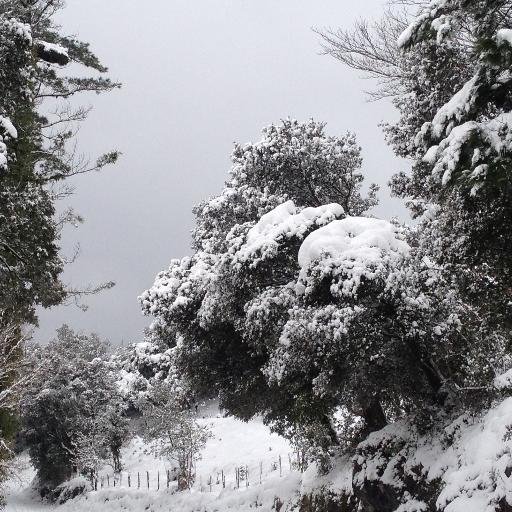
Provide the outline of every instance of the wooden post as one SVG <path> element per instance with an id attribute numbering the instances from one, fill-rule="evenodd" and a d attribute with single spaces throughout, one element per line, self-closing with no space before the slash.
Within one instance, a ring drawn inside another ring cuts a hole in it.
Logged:
<path id="1" fill-rule="evenodd" d="M 280 478 L 282 475 L 282 464 L 281 455 L 279 455 L 279 466 Z"/>
<path id="2" fill-rule="evenodd" d="M 157 476 L 157 490 L 159 490 L 160 486 L 160 474 L 158 469 Z"/>
<path id="3" fill-rule="evenodd" d="M 110 485 L 109 476 L 107 473 L 107 482 L 109 488 Z"/>
<path id="4" fill-rule="evenodd" d="M 248 467 L 246 464 L 245 471 L 246 487 L 249 487 L 249 476 Z"/>
<path id="5" fill-rule="evenodd" d="M 262 483 L 262 461 L 260 461 L 260 467 L 259 480 L 260 486 Z"/>
<path id="6" fill-rule="evenodd" d="M 128 486 L 130 489 L 131 485 L 131 476 L 132 475 L 128 474 Z"/>
<path id="7" fill-rule="evenodd" d="M 169 488 L 170 480 L 170 474 L 169 470 L 166 470 L 166 474 L 167 480 L 166 484 L 167 488 Z"/>
<path id="8" fill-rule="evenodd" d="M 104 477 L 101 477 L 100 484 L 102 489 L 104 486 Z"/>
<path id="9" fill-rule="evenodd" d="M 222 481 L 222 485 L 224 489 L 225 487 L 225 477 L 224 472 L 222 469 L 221 475 Z"/>
<path id="10" fill-rule="evenodd" d="M 140 489 L 140 474 L 141 473 L 137 472 L 138 486 L 137 488 Z"/>
<path id="11" fill-rule="evenodd" d="M 212 491 L 212 477 L 210 474 L 209 479 L 209 487 L 211 493 Z"/>
<path id="12" fill-rule="evenodd" d="M 116 479 L 114 474 L 113 476 L 113 486 L 115 489 L 116 485 Z"/>
<path id="13" fill-rule="evenodd" d="M 149 490 L 150 484 L 149 475 L 149 471 L 145 472 L 147 473 L 147 487 Z"/>

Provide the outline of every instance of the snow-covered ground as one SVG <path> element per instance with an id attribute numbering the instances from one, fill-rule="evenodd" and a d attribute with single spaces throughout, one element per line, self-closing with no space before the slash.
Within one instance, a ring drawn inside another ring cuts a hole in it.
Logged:
<path id="1" fill-rule="evenodd" d="M 302 474 L 290 465 L 289 455 L 293 457 L 293 450 L 286 440 L 272 433 L 258 419 L 245 423 L 230 417 L 222 417 L 215 409 L 211 408 L 202 413 L 203 417 L 199 421 L 210 426 L 213 436 L 208 442 L 197 465 L 197 478 L 192 490 L 183 492 L 175 492 L 172 483 L 170 489 L 166 489 L 166 471 L 170 466 L 163 460 L 155 459 L 141 439 L 136 437 L 124 450 L 123 457 L 124 468 L 121 481 L 117 481 L 114 489 L 112 469 L 106 468 L 99 475 L 103 477 L 104 487 L 94 492 L 61 505 L 48 505 L 41 502 L 30 490 L 30 484 L 35 474 L 25 454 L 20 458 L 19 463 L 24 465 L 17 479 L 7 483 L 7 512 L 51 512 L 57 509 L 63 512 L 166 511 L 173 510 L 182 512 L 209 511 L 253 511 L 256 504 L 263 510 L 271 510 L 276 498 L 285 503 L 296 501 L 314 475 Z M 236 484 L 236 467 L 248 468 L 248 482 L 243 480 Z M 137 489 L 137 473 L 140 473 L 141 489 Z M 157 490 L 157 473 L 160 472 L 160 490 Z M 225 489 L 222 484 L 222 471 L 225 476 Z M 149 472 L 150 480 L 148 489 L 146 472 Z M 110 486 L 106 487 L 108 473 Z M 130 475 L 130 487 L 128 487 L 128 475 Z"/>

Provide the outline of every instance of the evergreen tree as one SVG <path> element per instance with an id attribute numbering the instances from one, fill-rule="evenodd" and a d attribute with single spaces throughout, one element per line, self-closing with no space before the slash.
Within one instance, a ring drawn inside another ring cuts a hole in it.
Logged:
<path id="1" fill-rule="evenodd" d="M 197 395 L 204 396 L 220 395 L 221 407 L 245 419 L 259 413 L 282 432 L 301 422 L 318 425 L 319 437 L 328 438 L 331 445 L 335 436 L 328 425 L 333 403 L 323 406 L 320 397 L 313 403 L 310 391 L 304 390 L 304 400 L 297 400 L 296 393 L 268 378 L 264 370 L 277 346 L 291 309 L 297 301 L 295 285 L 300 269 L 297 259 L 299 248 L 309 233 L 349 213 L 360 214 L 375 203 L 375 186 L 367 199 L 361 196 L 360 155 L 353 136 L 338 138 L 325 136 L 323 125 L 312 121 L 303 124 L 286 120 L 282 125 L 268 127 L 260 143 L 236 147 L 231 177 L 221 196 L 204 203 L 197 209 L 198 223 L 195 233 L 195 246 L 198 250 L 192 257 L 172 261 L 169 269 L 159 274 L 153 287 L 141 296 L 143 311 L 157 317 L 157 324 L 175 346 L 171 355 L 178 372 Z"/>
<path id="2" fill-rule="evenodd" d="M 419 222 L 411 242 L 414 248 L 408 263 L 398 271 L 399 281 L 393 280 L 392 288 L 410 299 L 399 307 L 410 343 L 419 357 L 438 405 L 461 401 L 480 406 L 495 376 L 510 365 L 510 228 L 511 222 L 508 142 L 509 137 L 510 83 L 508 76 L 510 49 L 508 44 L 510 1 L 417 2 L 420 13 L 411 21 L 389 12 L 372 33 L 360 23 L 352 33 L 341 33 L 327 40 L 332 54 L 347 64 L 360 69 L 364 66 L 382 79 L 388 91 L 394 90 L 393 101 L 400 114 L 399 122 L 385 126 L 386 137 L 397 155 L 411 159 L 412 171 L 393 176 L 391 185 L 394 193 L 404 198 Z"/>
<path id="3" fill-rule="evenodd" d="M 112 446 L 116 457 L 118 442 L 111 432 L 118 424 L 120 437 L 124 437 L 125 427 L 116 420 L 112 421 L 111 414 L 122 414 L 118 406 L 114 375 L 106 358 L 108 345 L 95 335 L 88 336 L 75 333 L 65 325 L 57 331 L 57 337 L 46 346 L 35 349 L 31 356 L 31 377 L 24 391 L 21 404 L 22 435 L 28 447 L 32 461 L 38 472 L 38 485 L 42 494 L 49 492 L 67 479 L 81 466 L 90 470 L 84 460 L 89 460 L 90 449 L 84 457 L 84 446 L 93 447 L 98 455 L 105 454 L 105 447 Z M 99 443 L 98 438 L 108 439 Z"/>
<path id="4" fill-rule="evenodd" d="M 510 20 L 511 3 L 501 0 L 470 2 L 460 1 L 434 2 L 429 10 L 422 11 L 401 37 L 399 42 L 403 50 L 424 62 L 426 56 L 423 52 L 424 46 L 451 47 L 463 44 L 467 58 L 461 82 L 450 97 L 433 112 L 417 130 L 413 142 L 415 161 L 411 176 L 400 176 L 395 179 L 395 190 L 418 203 L 437 205 L 435 212 L 424 224 L 425 237 L 436 240 L 427 253 L 448 272 L 456 276 L 457 289 L 462 291 L 468 308 L 478 312 L 479 322 L 475 328 L 486 333 L 488 338 L 504 337 L 508 342 L 503 350 L 498 343 L 495 347 L 505 360 L 509 356 L 511 345 L 511 287 L 512 271 L 510 226 L 512 221 L 511 136 L 512 81 L 508 78 L 512 55 Z M 439 77 L 434 76 L 433 86 L 440 85 Z"/>
<path id="5" fill-rule="evenodd" d="M 117 159 L 117 152 L 106 153 L 91 165 L 73 153 L 71 142 L 76 132 L 74 124 L 86 119 L 87 109 L 71 110 L 67 100 L 81 91 L 105 92 L 119 86 L 106 78 L 68 76 L 63 70 L 71 62 L 101 73 L 107 72 L 86 44 L 61 34 L 61 29 L 54 22 L 54 14 L 65 5 L 59 0 L 0 0 L 0 331 L 17 327 L 18 339 L 22 340 L 22 325 L 28 323 L 37 324 L 35 312 L 37 306 L 51 307 L 77 295 L 77 291 L 66 289 L 60 278 L 64 263 L 59 254 L 60 231 L 65 221 L 77 222 L 81 218 L 69 209 L 58 219 L 55 214 L 55 202 L 72 192 L 67 186 L 56 184 L 70 176 L 101 168 Z M 13 433 L 11 412 L 0 408 L 0 433 L 7 439 Z M 19 365 L 22 352 L 5 347 L 5 351 L 14 358 L 9 367 Z M 1 339 L 19 347 L 15 337 Z M 11 382 L 3 381 L 0 385 L 0 392 L 10 386 Z"/>
<path id="6" fill-rule="evenodd" d="M 362 198 L 360 191 L 363 179 L 360 169 L 362 162 L 360 150 L 352 133 L 338 138 L 326 135 L 324 124 L 313 120 L 303 123 L 288 119 L 277 125 L 272 125 L 264 129 L 262 140 L 256 143 L 237 144 L 232 154 L 232 166 L 229 179 L 221 195 L 203 202 L 194 209 L 197 219 L 197 225 L 194 231 L 194 248 L 211 253 L 225 251 L 225 237 L 234 225 L 256 220 L 276 206 L 290 199 L 299 207 L 315 206 L 335 202 L 343 206 L 348 214 L 357 215 L 377 204 L 376 195 L 378 187 L 370 184 L 368 197 Z"/>

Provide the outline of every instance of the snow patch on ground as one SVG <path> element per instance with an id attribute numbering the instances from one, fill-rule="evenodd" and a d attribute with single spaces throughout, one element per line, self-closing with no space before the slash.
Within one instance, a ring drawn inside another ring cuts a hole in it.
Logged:
<path id="1" fill-rule="evenodd" d="M 432 499 L 436 499 L 436 509 L 445 512 L 495 512 L 498 502 L 512 504 L 512 481 L 509 473 L 512 468 L 512 396 L 477 416 L 466 414 L 460 416 L 432 434 L 420 435 L 407 421 L 400 421 L 372 434 L 359 446 L 356 461 L 361 469 L 356 473 L 354 483 L 359 486 L 368 481 L 375 481 L 394 488 L 403 501 L 399 512 L 422 510 L 416 496 L 408 495 L 406 480 L 417 480 L 419 471 L 422 480 L 432 485 Z M 439 495 L 434 494 L 435 488 L 439 488 Z"/>
<path id="2" fill-rule="evenodd" d="M 123 451 L 124 470 L 120 479 L 116 476 L 116 488 L 113 487 L 113 471 L 107 467 L 100 471 L 99 489 L 61 505 L 50 505 L 43 503 L 28 489 L 35 473 L 26 456 L 22 457 L 25 466 L 20 479 L 9 482 L 6 512 L 53 512 L 57 510 L 64 512 L 137 512 L 145 510 L 159 512 L 174 510 L 182 512 L 226 511 L 253 512 L 256 505 L 262 510 L 271 510 L 277 497 L 282 503 L 295 502 L 303 492 L 313 492 L 316 486 L 349 486 L 349 473 L 347 469 L 339 470 L 317 482 L 315 478 L 316 471 L 313 467 L 303 474 L 290 465 L 289 455 L 293 455 L 293 449 L 285 439 L 271 432 L 258 418 L 246 423 L 230 417 L 223 417 L 212 407 L 197 421 L 212 428 L 213 437 L 208 442 L 197 465 L 197 476 L 195 484 L 190 491 L 176 492 L 172 482 L 170 489 L 166 489 L 166 472 L 172 465 L 151 455 L 149 448 L 140 438 L 136 438 Z M 237 487 L 235 472 L 236 467 L 247 469 L 249 486 L 243 479 Z M 140 476 L 141 488 L 137 489 L 137 472 Z M 157 477 L 160 471 L 160 490 L 157 490 Z M 225 489 L 222 485 L 222 471 L 225 476 Z M 146 471 L 150 477 L 148 491 Z M 128 487 L 128 475 L 130 475 L 130 487 Z M 107 474 L 110 484 L 107 488 Z M 104 485 L 101 489 L 101 479 Z"/>

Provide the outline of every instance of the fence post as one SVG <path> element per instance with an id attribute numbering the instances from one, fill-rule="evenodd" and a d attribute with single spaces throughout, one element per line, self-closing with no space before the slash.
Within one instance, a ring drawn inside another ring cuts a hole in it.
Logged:
<path id="1" fill-rule="evenodd" d="M 149 471 L 145 472 L 147 473 L 147 487 L 149 490 L 150 485 L 149 476 Z"/>
<path id="2" fill-rule="evenodd" d="M 221 479 L 222 477 L 222 485 L 224 489 L 225 487 L 225 479 L 224 472 L 222 469 L 222 473 L 220 474 L 222 474 Z"/>
<path id="3" fill-rule="evenodd" d="M 130 489 L 131 485 L 131 476 L 129 473 L 127 477 L 128 481 L 128 486 Z"/>
<path id="4" fill-rule="evenodd" d="M 160 474 L 158 469 L 157 476 L 157 490 L 159 490 L 160 486 Z"/>
<path id="5" fill-rule="evenodd" d="M 248 467 L 246 464 L 245 471 L 246 487 L 249 487 L 249 474 Z"/>
<path id="6" fill-rule="evenodd" d="M 279 455 L 279 466 L 280 478 L 282 475 L 282 464 L 281 455 Z"/>
<path id="7" fill-rule="evenodd" d="M 107 482 L 109 488 L 110 485 L 109 476 L 107 473 Z"/>

